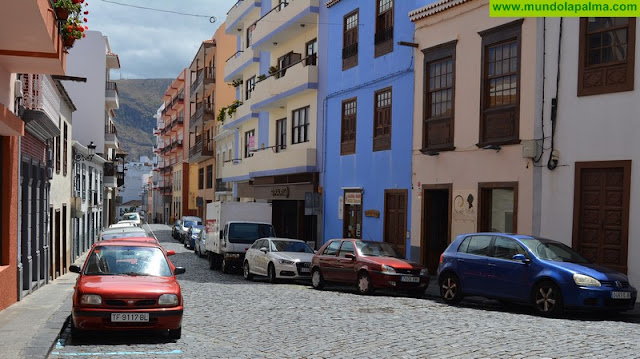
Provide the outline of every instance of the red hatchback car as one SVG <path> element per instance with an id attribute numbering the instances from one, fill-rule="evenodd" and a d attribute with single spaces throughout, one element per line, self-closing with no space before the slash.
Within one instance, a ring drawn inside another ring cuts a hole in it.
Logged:
<path id="1" fill-rule="evenodd" d="M 82 269 L 76 265 L 70 266 L 70 271 L 80 274 L 76 282 L 73 298 L 71 332 L 76 336 L 90 330 L 106 330 L 113 331 L 147 329 L 168 331 L 171 338 L 178 340 L 181 336 L 181 326 L 183 314 L 183 300 L 180 287 L 175 275 L 185 273 L 184 267 L 173 267 L 168 259 L 167 254 L 161 246 L 151 241 L 109 240 L 94 244 Z"/>
<path id="2" fill-rule="evenodd" d="M 424 266 L 402 259 L 396 252 L 390 244 L 382 242 L 366 241 L 355 239 L 332 239 L 317 251 L 312 260 L 311 269 L 312 286 L 317 289 L 322 289 L 326 282 L 356 283 L 358 293 L 363 294 L 370 294 L 377 288 L 388 288 L 407 291 L 413 296 L 422 297 L 429 283 L 428 271 Z"/>

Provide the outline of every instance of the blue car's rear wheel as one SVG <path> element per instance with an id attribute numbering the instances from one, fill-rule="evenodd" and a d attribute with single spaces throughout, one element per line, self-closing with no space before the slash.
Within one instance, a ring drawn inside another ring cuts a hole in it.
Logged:
<path id="1" fill-rule="evenodd" d="M 563 307 L 562 294 L 559 287 L 554 283 L 550 281 L 545 281 L 535 284 L 532 295 L 532 305 L 537 314 L 544 316 L 559 316 L 563 311 Z"/>
<path id="2" fill-rule="evenodd" d="M 455 304 L 461 301 L 463 298 L 459 279 L 455 274 L 451 273 L 445 273 L 441 276 L 439 285 L 440 289 L 440 293 L 442 298 L 445 303 L 450 304 Z"/>

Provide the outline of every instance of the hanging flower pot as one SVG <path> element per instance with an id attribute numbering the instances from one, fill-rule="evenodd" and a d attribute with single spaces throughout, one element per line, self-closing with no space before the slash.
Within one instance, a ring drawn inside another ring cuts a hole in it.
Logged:
<path id="1" fill-rule="evenodd" d="M 55 9 L 56 17 L 57 19 L 61 21 L 66 21 L 68 18 L 69 14 L 69 10 L 64 8 L 57 8 Z"/>
<path id="2" fill-rule="evenodd" d="M 64 38 L 64 46 L 67 47 L 72 47 L 76 39 L 77 38 L 71 37 L 68 37 Z"/>

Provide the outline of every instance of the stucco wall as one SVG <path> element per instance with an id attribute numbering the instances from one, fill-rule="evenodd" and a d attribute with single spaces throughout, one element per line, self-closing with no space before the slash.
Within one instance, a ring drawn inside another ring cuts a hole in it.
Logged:
<path id="1" fill-rule="evenodd" d="M 375 2 L 342 1 L 327 9 L 321 9 L 320 33 L 327 35 L 327 40 L 319 43 L 320 64 L 327 65 L 321 70 L 319 83 L 325 82 L 317 105 L 322 107 L 319 111 L 323 118 L 319 119 L 326 134 L 323 152 L 325 156 L 323 179 L 323 242 L 343 235 L 343 220 L 339 218 L 339 197 L 344 195 L 343 187 L 359 187 L 363 188 L 362 211 L 373 209 L 380 211 L 380 218 L 362 216 L 362 238 L 382 241 L 384 234 L 384 189 L 402 189 L 411 190 L 411 115 L 413 107 L 413 67 L 412 48 L 398 45 L 398 41 L 412 41 L 413 27 L 407 16 L 408 12 L 428 2 L 411 0 L 394 2 L 394 24 L 393 51 L 380 57 L 374 57 L 373 35 L 375 31 Z M 392 86 L 392 113 L 391 150 L 373 152 L 374 92 Z M 330 25 L 324 28 L 323 23 L 343 24 L 344 16 L 359 7 L 359 33 L 358 66 L 342 71 L 342 51 L 333 50 L 341 48 L 343 40 L 343 27 Z M 356 154 L 340 156 L 342 100 L 357 97 L 356 144 Z M 411 230 L 411 218 L 407 212 L 407 231 Z M 413 257 L 408 239 L 406 256 Z M 407 206 L 411 207 L 410 197 Z"/>
<path id="2" fill-rule="evenodd" d="M 85 77 L 87 82 L 63 81 L 64 85 L 77 108 L 74 114 L 74 139 L 86 147 L 92 141 L 96 147 L 96 153 L 103 152 L 104 146 L 105 111 L 106 71 L 106 42 L 102 34 L 96 31 L 86 31 L 86 37 L 76 42 L 67 57 L 67 76 Z"/>
<path id="3" fill-rule="evenodd" d="M 527 234 L 532 233 L 533 170 L 534 166 L 530 159 L 522 157 L 522 145 L 503 145 L 500 151 L 482 149 L 475 145 L 480 142 L 480 111 L 482 38 L 477 33 L 516 20 L 509 18 L 490 18 L 488 14 L 488 0 L 477 0 L 416 21 L 416 42 L 420 45 L 416 51 L 416 61 L 413 134 L 413 164 L 412 245 L 419 246 L 421 238 L 422 200 L 421 186 L 427 184 L 452 184 L 452 197 L 459 193 L 466 199 L 470 193 L 475 199 L 474 208 L 463 215 L 457 215 L 452 207 L 451 239 L 461 233 L 475 232 L 478 228 L 477 218 L 478 200 L 478 183 L 483 182 L 518 182 L 517 202 L 517 232 Z M 443 152 L 436 156 L 429 156 L 421 154 L 423 123 L 424 56 L 421 50 L 452 41 L 457 40 L 456 51 L 454 109 L 454 141 L 455 151 Z M 537 103 L 539 94 L 536 85 L 536 70 L 539 65 L 539 60 L 536 54 L 537 38 L 536 34 L 537 28 L 536 19 L 527 18 L 522 25 L 519 125 L 519 137 L 522 141 L 535 139 L 534 128 L 538 114 Z"/>
<path id="4" fill-rule="evenodd" d="M 640 113 L 640 70 L 637 59 L 640 58 L 640 47 L 637 42 L 640 37 L 640 24 L 636 24 L 636 34 L 634 91 L 589 96 L 577 97 L 579 42 L 579 18 L 565 18 L 563 23 L 558 115 L 555 136 L 555 147 L 559 152 L 559 166 L 553 171 L 544 169 L 542 176 L 542 235 L 571 245 L 573 230 L 575 163 L 581 161 L 599 161 L 632 160 L 631 179 L 628 248 L 628 272 L 632 285 L 640 286 L 640 263 L 634 260 L 640 250 L 640 208 L 637 203 L 640 192 L 640 161 L 637 156 L 640 151 L 638 114 Z M 547 49 L 550 56 L 548 78 L 555 75 L 557 56 L 559 19 L 548 20 Z M 546 92 L 555 94 L 555 82 L 548 82 Z M 550 134 L 550 125 L 547 121 L 545 128 L 546 136 Z M 550 107 L 547 105 L 545 118 L 549 118 Z M 545 155 L 545 164 L 548 155 L 548 151 Z"/>

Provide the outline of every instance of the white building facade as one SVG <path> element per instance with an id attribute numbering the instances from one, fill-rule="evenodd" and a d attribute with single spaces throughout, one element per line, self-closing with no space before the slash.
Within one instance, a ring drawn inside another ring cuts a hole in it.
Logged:
<path id="1" fill-rule="evenodd" d="M 106 160 L 104 167 L 103 210 L 104 214 L 101 227 L 110 225 L 115 219 L 115 200 L 117 193 L 117 188 L 123 184 L 124 178 L 117 170 L 118 164 L 122 164 L 123 158 L 120 154 L 120 147 L 116 127 L 114 123 L 115 112 L 119 107 L 119 97 L 116 83 L 110 79 L 110 70 L 120 68 L 118 55 L 112 52 L 108 38 L 97 31 L 87 31 L 84 39 L 76 44 L 70 51 L 68 59 L 68 75 L 87 78 L 86 82 L 74 82 L 65 84 L 72 98 L 77 105 L 76 120 L 76 126 L 73 139 L 85 146 L 92 144 L 96 146 L 96 153 Z"/>
<path id="2" fill-rule="evenodd" d="M 637 156 L 640 151 L 638 114 L 640 110 L 640 71 L 637 60 L 640 56 L 640 49 L 636 44 L 640 29 L 635 18 L 564 18 L 560 19 L 546 19 L 546 60 L 544 114 L 542 167 L 537 168 L 536 182 L 541 193 L 537 203 L 541 235 L 564 242 L 593 262 L 628 274 L 632 285 L 640 286 L 640 264 L 632 259 L 640 252 L 640 161 Z"/>

